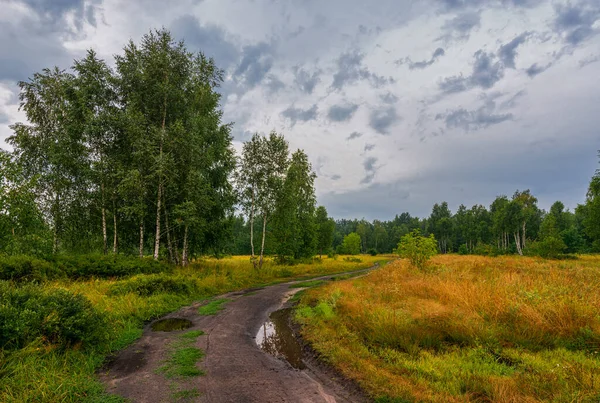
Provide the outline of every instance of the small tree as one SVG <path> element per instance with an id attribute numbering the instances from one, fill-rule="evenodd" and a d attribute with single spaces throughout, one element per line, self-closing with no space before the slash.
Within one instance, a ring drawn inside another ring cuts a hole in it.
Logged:
<path id="1" fill-rule="evenodd" d="M 407 234 L 402 237 L 398 245 L 397 253 L 403 258 L 409 259 L 412 265 L 420 269 L 424 268 L 427 261 L 438 252 L 437 242 L 433 234 L 428 237 L 422 236 L 417 228 L 416 229 L 412 232 Z"/>
<path id="2" fill-rule="evenodd" d="M 353 232 L 345 236 L 342 245 L 341 251 L 346 254 L 355 255 L 359 254 L 361 249 L 361 238 L 357 233 Z"/>

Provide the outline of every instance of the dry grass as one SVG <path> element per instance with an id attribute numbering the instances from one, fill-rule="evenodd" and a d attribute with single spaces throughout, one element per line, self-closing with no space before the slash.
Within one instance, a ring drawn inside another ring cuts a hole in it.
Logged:
<path id="1" fill-rule="evenodd" d="M 417 271 L 404 261 L 397 261 L 361 279 L 332 284 L 307 292 L 297 318 L 305 323 L 304 335 L 326 356 L 347 375 L 357 380 L 374 396 L 395 398 L 401 401 L 586 402 L 597 402 L 600 398 L 600 257 L 585 256 L 575 261 L 551 261 L 531 258 L 505 257 L 437 256 L 426 272 Z M 332 313 L 325 318 L 316 307 L 326 303 Z"/>

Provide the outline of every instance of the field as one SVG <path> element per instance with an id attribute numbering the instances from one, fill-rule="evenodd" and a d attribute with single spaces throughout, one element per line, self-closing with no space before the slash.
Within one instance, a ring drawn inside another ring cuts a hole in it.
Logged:
<path id="1" fill-rule="evenodd" d="M 296 319 L 303 324 L 303 335 L 323 357 L 347 376 L 357 381 L 378 402 L 600 402 L 600 256 L 582 256 L 575 260 L 556 261 L 521 257 L 486 257 L 446 255 L 433 258 L 427 270 L 417 271 L 406 262 L 398 260 L 362 278 L 333 283 L 310 290 L 303 296 L 296 312 Z"/>
<path id="2" fill-rule="evenodd" d="M 105 273 L 101 276 L 85 275 L 77 280 L 77 266 L 72 264 L 58 275 L 55 268 L 39 263 L 33 268 L 24 264 L 0 267 L 2 278 L 11 277 L 14 273 L 27 274 L 18 281 L 0 281 L 0 336 L 9 342 L 0 352 L 0 402 L 117 402 L 121 400 L 105 394 L 94 374 L 110 352 L 121 349 L 140 337 L 145 323 L 197 300 L 207 299 L 226 292 L 278 282 L 370 267 L 377 261 L 390 260 L 383 257 L 361 256 L 359 262 L 340 256 L 335 259 L 323 258 L 312 263 L 289 266 L 278 266 L 268 258 L 261 272 L 254 270 L 247 255 L 223 259 L 205 259 L 194 262 L 186 268 L 174 268 L 165 272 L 146 274 L 110 276 L 107 268 L 94 266 L 92 273 Z M 51 315 L 41 318 L 43 329 L 39 336 L 31 333 L 37 309 L 43 310 L 48 302 L 59 309 L 50 310 Z M 66 304 L 64 298 L 71 298 L 77 305 Z M 56 320 L 56 315 L 64 315 L 69 321 Z"/>

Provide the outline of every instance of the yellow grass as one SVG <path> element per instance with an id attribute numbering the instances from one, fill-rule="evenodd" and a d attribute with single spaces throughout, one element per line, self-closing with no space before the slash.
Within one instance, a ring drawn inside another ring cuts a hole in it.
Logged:
<path id="1" fill-rule="evenodd" d="M 395 398 L 404 401 L 578 402 L 600 401 L 600 256 L 585 256 L 573 261 L 557 261 L 520 257 L 436 256 L 425 273 L 414 269 L 405 261 L 397 261 L 360 279 L 341 282 L 310 291 L 304 298 L 297 316 L 304 324 L 303 334 L 322 353 L 345 374 L 355 379 L 375 397 Z M 325 303 L 334 314 L 322 315 Z"/>

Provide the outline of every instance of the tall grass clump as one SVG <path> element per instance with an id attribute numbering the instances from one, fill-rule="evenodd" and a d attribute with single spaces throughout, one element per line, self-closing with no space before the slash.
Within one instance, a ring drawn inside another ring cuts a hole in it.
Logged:
<path id="1" fill-rule="evenodd" d="M 454 256 L 443 255 L 432 258 L 428 271 L 415 271 L 407 261 L 398 261 L 360 279 L 335 283 L 308 291 L 304 296 L 296 318 L 304 324 L 303 335 L 326 357 L 346 374 L 361 383 L 375 398 L 420 401 L 568 402 L 575 401 L 596 401 L 600 396 L 600 257 L 583 257 L 575 261 L 549 261 L 537 258 Z M 324 303 L 332 307 L 335 315 L 318 314 L 315 309 Z"/>

